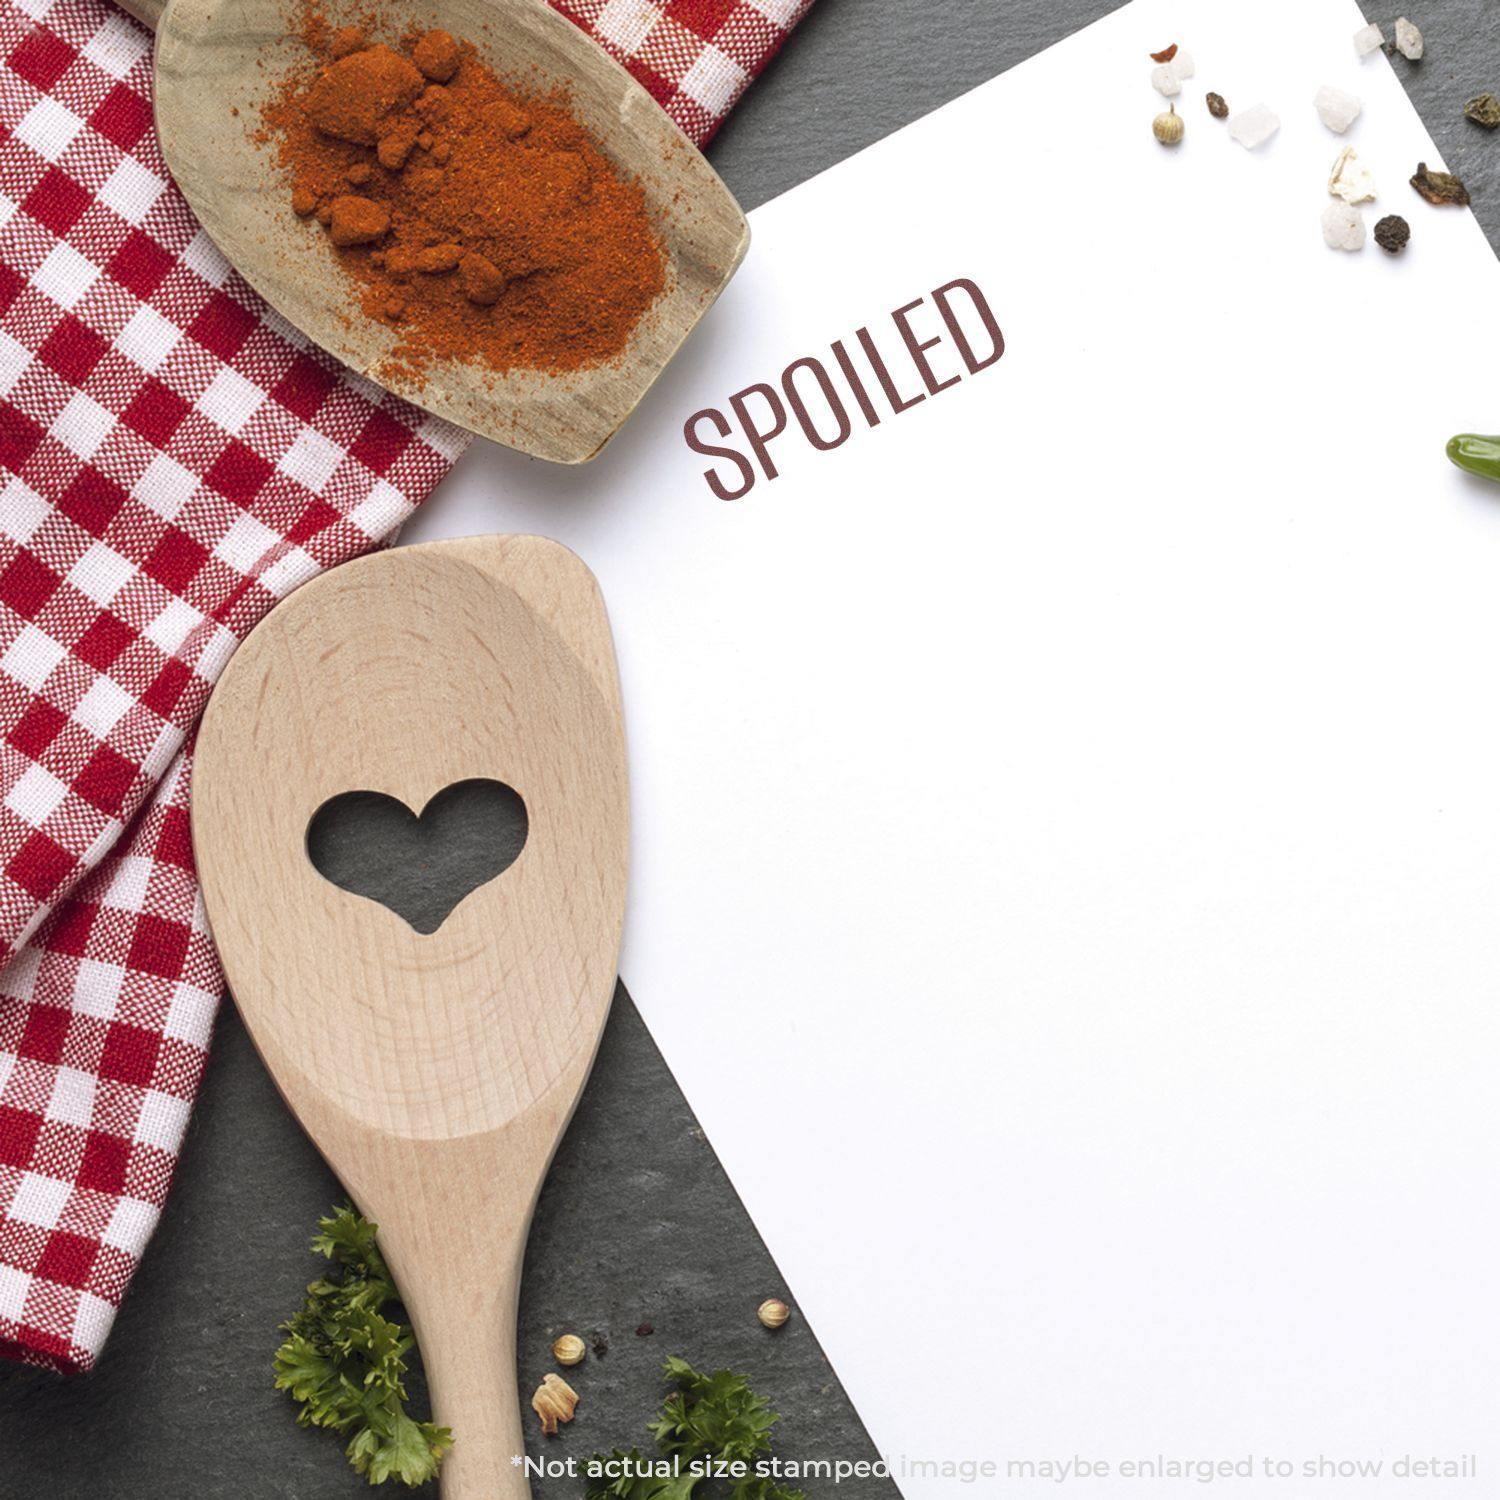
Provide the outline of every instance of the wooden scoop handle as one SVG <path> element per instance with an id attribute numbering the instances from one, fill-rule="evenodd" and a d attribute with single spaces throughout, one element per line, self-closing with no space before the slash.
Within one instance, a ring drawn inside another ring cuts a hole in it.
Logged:
<path id="1" fill-rule="evenodd" d="M 160 19 L 166 7 L 166 0 L 115 0 L 125 11 L 152 31 L 156 30 Z"/>
<path id="2" fill-rule="evenodd" d="M 530 1485 L 524 1466 L 512 1462 L 524 1453 L 523 1421 L 528 1408 L 517 1377 L 517 1309 L 524 1252 L 536 1195 L 587 1069 L 586 1057 L 580 1058 L 532 1108 L 494 1133 L 421 1146 L 421 1162 L 407 1159 L 402 1143 L 380 1142 L 344 1171 L 345 1181 L 362 1212 L 380 1224 L 379 1241 L 413 1325 L 430 1391 L 433 1420 L 452 1429 L 455 1444 L 439 1470 L 442 1500 L 530 1500 Z"/>
<path id="3" fill-rule="evenodd" d="M 516 1364 L 518 1254 L 512 1284 L 497 1288 L 456 1280 L 444 1289 L 430 1279 L 422 1286 L 420 1306 L 408 1306 L 418 1337 L 436 1418 L 453 1430 L 456 1442 L 439 1471 L 442 1500 L 530 1500 L 530 1486 L 524 1467 L 513 1465 L 514 1456 L 525 1454 Z"/>

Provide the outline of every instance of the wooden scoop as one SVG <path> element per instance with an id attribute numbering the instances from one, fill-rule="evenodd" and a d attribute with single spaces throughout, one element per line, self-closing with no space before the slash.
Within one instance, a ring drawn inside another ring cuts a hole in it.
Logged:
<path id="1" fill-rule="evenodd" d="M 207 911 L 232 992 L 263 1060 L 298 1119 L 371 1220 L 414 1322 L 438 1420 L 453 1427 L 456 1445 L 442 1468 L 444 1500 L 527 1500 L 528 1480 L 509 1460 L 523 1451 L 515 1349 L 518 1279 L 534 1200 L 591 1065 L 614 987 L 627 872 L 627 788 L 620 702 L 607 614 L 591 573 L 561 545 L 530 536 L 443 542 L 380 553 L 340 567 L 301 588 L 269 615 L 234 656 L 207 708 L 196 750 L 191 825 Z M 306 847 L 310 822 L 330 800 L 350 791 L 382 793 L 418 813 L 443 788 L 479 777 L 504 782 L 525 802 L 525 842 L 512 865 L 461 900 L 437 929 L 424 935 L 380 901 L 340 888 L 315 870 Z"/>
<path id="2" fill-rule="evenodd" d="M 439 416 L 529 455 L 570 464 L 590 459 L 624 422 L 737 269 L 749 244 L 749 229 L 740 207 L 704 158 L 640 85 L 593 41 L 541 0 L 417 0 L 381 15 L 394 35 L 412 25 L 443 28 L 472 42 L 501 77 L 518 79 L 529 91 L 567 88 L 573 110 L 625 174 L 638 178 L 668 255 L 668 289 L 638 326 L 620 361 L 562 376 L 523 370 L 501 375 L 474 363 L 434 363 L 423 385 L 378 370 L 396 342 L 393 330 L 360 314 L 324 233 L 291 213 L 290 191 L 267 145 L 252 141 L 262 105 L 289 71 L 308 62 L 304 43 L 288 34 L 288 14 L 298 0 L 125 0 L 125 9 L 156 31 L 154 115 L 167 164 L 205 230 L 249 283 L 286 318 L 341 361 Z M 325 0 L 320 7 L 332 26 L 364 19 L 370 7 L 355 0 Z"/>

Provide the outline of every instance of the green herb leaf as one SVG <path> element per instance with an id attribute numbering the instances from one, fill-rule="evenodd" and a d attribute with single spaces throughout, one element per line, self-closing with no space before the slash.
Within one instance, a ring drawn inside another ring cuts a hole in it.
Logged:
<path id="1" fill-rule="evenodd" d="M 414 1488 L 434 1478 L 453 1438 L 448 1429 L 412 1419 L 405 1410 L 406 1357 L 415 1345 L 410 1327 L 385 1316 L 385 1308 L 398 1301 L 395 1285 L 376 1243 L 377 1228 L 346 1206 L 321 1222 L 311 1245 L 332 1263 L 328 1274 L 309 1285 L 305 1304 L 282 1328 L 288 1336 L 275 1355 L 275 1384 L 298 1404 L 298 1425 L 331 1429 L 349 1438 L 346 1453 L 354 1469 L 375 1485 L 394 1479 Z"/>
<path id="2" fill-rule="evenodd" d="M 694 1489 L 706 1476 L 693 1468 L 694 1463 L 740 1463 L 752 1472 L 728 1485 L 729 1500 L 806 1500 L 801 1492 L 781 1487 L 772 1476 L 754 1473 L 756 1461 L 771 1452 L 770 1431 L 778 1419 L 765 1400 L 751 1389 L 745 1377 L 724 1371 L 702 1374 L 681 1358 L 670 1357 L 664 1365 L 664 1378 L 673 1388 L 654 1419 L 647 1424 L 663 1460 L 675 1463 L 678 1473 L 664 1475 L 651 1472 L 652 1463 L 635 1449 L 594 1456 L 584 1470 L 590 1476 L 584 1500 L 692 1500 Z M 624 1472 L 613 1477 L 604 1472 L 606 1465 Z M 715 1492 L 722 1493 L 721 1481 L 712 1481 Z"/>
<path id="3" fill-rule="evenodd" d="M 653 1462 L 643 1457 L 637 1448 L 627 1452 L 616 1449 L 610 1455 L 596 1455 L 585 1467 L 585 1474 L 590 1476 L 586 1490 L 586 1500 L 691 1500 L 693 1488 L 702 1480 L 702 1475 L 689 1472 L 659 1475 L 649 1472 Z M 606 1465 L 617 1472 L 612 1475 L 599 1471 Z"/>
<path id="4" fill-rule="evenodd" d="M 765 1400 L 752 1391 L 745 1378 L 725 1370 L 703 1375 L 679 1358 L 668 1358 L 664 1376 L 678 1389 L 667 1398 L 656 1420 L 647 1425 L 664 1454 L 681 1456 L 685 1466 L 693 1458 L 706 1456 L 752 1464 L 756 1457 L 770 1451 L 770 1430 L 778 1418 Z"/>

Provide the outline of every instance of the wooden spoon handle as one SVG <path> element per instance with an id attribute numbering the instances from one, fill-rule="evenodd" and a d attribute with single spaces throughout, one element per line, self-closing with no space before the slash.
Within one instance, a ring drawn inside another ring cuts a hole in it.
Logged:
<path id="1" fill-rule="evenodd" d="M 443 1500 L 530 1500 L 530 1485 L 524 1468 L 511 1461 L 525 1452 L 516 1363 L 516 1296 L 513 1282 L 499 1299 L 454 1287 L 435 1305 L 410 1307 L 430 1390 L 434 1420 L 454 1431 L 454 1446 L 440 1468 L 440 1489 Z"/>

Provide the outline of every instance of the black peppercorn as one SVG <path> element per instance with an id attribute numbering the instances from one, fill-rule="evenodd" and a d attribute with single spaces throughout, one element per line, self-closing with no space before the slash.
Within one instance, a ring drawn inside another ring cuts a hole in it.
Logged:
<path id="1" fill-rule="evenodd" d="M 1374 237 L 1377 244 L 1389 254 L 1398 254 L 1404 249 L 1410 239 L 1410 226 L 1404 218 L 1398 215 L 1388 215 L 1377 223 L 1374 230 Z"/>
<path id="2" fill-rule="evenodd" d="M 1206 96 L 1206 101 L 1209 112 L 1216 119 L 1225 119 L 1229 112 L 1227 103 L 1219 93 L 1209 92 Z"/>

